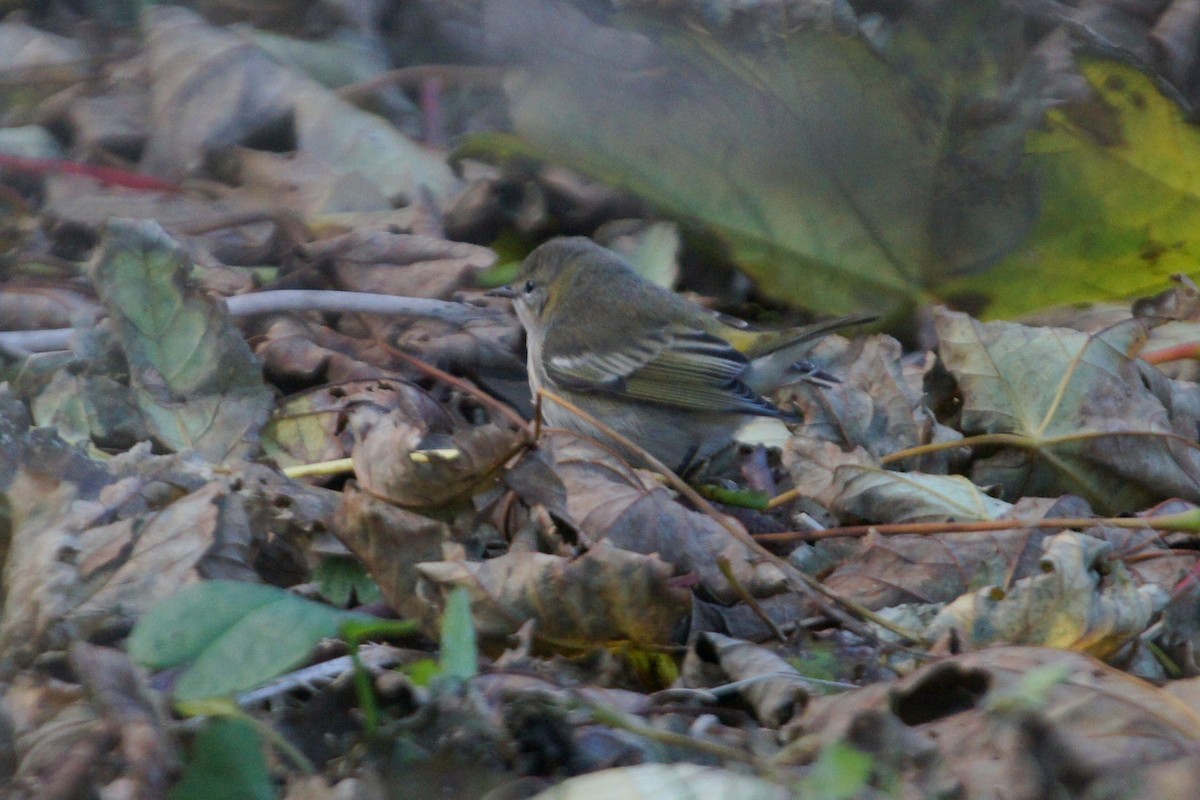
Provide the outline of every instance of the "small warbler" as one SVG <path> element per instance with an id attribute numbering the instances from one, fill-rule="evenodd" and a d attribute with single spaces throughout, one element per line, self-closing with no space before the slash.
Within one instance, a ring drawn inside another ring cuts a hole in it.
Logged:
<path id="1" fill-rule="evenodd" d="M 535 249 L 522 264 L 513 283 L 492 293 L 510 297 L 527 334 L 528 375 L 534 397 L 542 387 L 567 399 L 615 431 L 631 439 L 668 466 L 681 469 L 707 458 L 729 444 L 739 428 L 755 417 L 794 419 L 761 395 L 798 380 L 837 382 L 800 358 L 820 335 L 837 327 L 871 321 L 871 314 L 854 315 L 806 326 L 780 330 L 756 330 L 743 321 L 709 310 L 640 277 L 621 256 L 581 236 L 551 240 Z M 570 429 L 607 442 L 606 435 L 550 400 L 541 406 L 548 425 Z"/>

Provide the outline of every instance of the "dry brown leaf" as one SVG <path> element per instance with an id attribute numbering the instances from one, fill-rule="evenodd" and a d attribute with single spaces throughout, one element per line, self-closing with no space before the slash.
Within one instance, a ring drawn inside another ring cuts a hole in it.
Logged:
<path id="1" fill-rule="evenodd" d="M 1041 552 L 1041 541 L 1049 532 L 1039 529 L 1015 528 L 1003 531 L 932 535 L 869 536 L 852 542 L 823 542 L 816 547 L 818 551 L 829 550 L 842 561 L 823 581 L 826 587 L 842 596 L 874 609 L 909 603 L 929 603 L 948 602 L 972 588 L 990 584 L 1006 585 L 1008 580 L 1036 572 Z M 1010 515 L 1016 519 L 1036 519 L 1046 516 L 1059 516 L 1058 506 L 1047 500 L 1025 499 L 1014 505 Z"/>
<path id="2" fill-rule="evenodd" d="M 451 419 L 437 402 L 425 392 L 414 385 L 401 380 L 376 380 L 350 381 L 316 388 L 293 397 L 279 404 L 263 431 L 263 449 L 281 467 L 338 459 L 348 456 L 354 442 L 353 434 L 345 426 L 345 415 L 356 405 L 365 404 L 381 413 L 395 409 L 407 419 L 424 421 L 426 425 L 439 429 L 449 429 Z"/>
<path id="3" fill-rule="evenodd" d="M 301 250 L 309 259 L 329 263 L 332 277 L 339 289 L 395 295 L 439 299 L 448 298 L 456 291 L 474 284 L 474 276 L 495 264 L 497 256 L 490 248 L 426 236 L 377 230 L 358 230 L 307 245 Z"/>
<path id="4" fill-rule="evenodd" d="M 1160 763 L 1114 768 L 1107 771 L 1089 785 L 1084 800 L 1145 800 L 1149 798 L 1156 800 L 1194 800 L 1200 781 L 1200 759 L 1192 755 Z"/>
<path id="5" fill-rule="evenodd" d="M 847 452 L 837 443 L 801 436 L 793 436 L 784 445 L 782 451 L 782 463 L 790 472 L 796 489 L 802 496 L 814 498 L 827 508 L 831 507 L 842 490 L 842 485 L 834 479 L 838 468 L 843 465 L 876 466 L 878 460 L 860 446 Z"/>
<path id="6" fill-rule="evenodd" d="M 109 82 L 104 93 L 89 94 L 76 98 L 58 115 L 46 108 L 46 124 L 63 126 L 70 131 L 72 141 L 79 151 L 90 153 L 105 152 L 131 156 L 141 151 L 148 136 L 149 96 L 148 87 L 135 75 L 136 70 L 117 67 L 109 74 Z"/>
<path id="7" fill-rule="evenodd" d="M 440 609 L 452 588 L 463 586 L 470 590 L 476 627 L 481 637 L 494 640 L 513 634 L 526 620 L 537 619 L 537 637 L 560 647 L 589 649 L 606 643 L 630 641 L 642 645 L 678 644 L 690 609 L 691 591 L 672 584 L 673 567 L 656 557 L 632 553 L 600 543 L 575 560 L 534 552 L 514 552 L 482 562 L 456 561 L 418 564 L 422 579 L 419 590 L 428 603 Z"/>
<path id="8" fill-rule="evenodd" d="M 331 165 L 309 153 L 301 152 L 282 154 L 239 147 L 232 147 L 222 153 L 222 171 L 230 173 L 240 192 L 258 198 L 263 207 L 278 211 L 286 210 L 306 222 L 322 215 L 348 213 L 385 212 L 391 210 L 391 205 L 381 191 L 365 177 L 357 172 L 347 173 L 334 169 Z"/>
<path id="9" fill-rule="evenodd" d="M 262 362 L 265 375 L 278 382 L 325 383 L 337 384 L 350 381 L 394 378 L 385 365 L 395 360 L 376 344 L 337 333 L 322 325 L 308 324 L 291 317 L 274 318 L 256 344 L 255 355 Z"/>
<path id="10" fill-rule="evenodd" d="M 442 158 L 416 145 L 380 117 L 361 111 L 314 81 L 288 69 L 247 38 L 211 25 L 191 11 L 178 7 L 154 7 L 144 17 L 148 71 L 151 81 L 151 126 L 143 166 L 152 173 L 177 178 L 194 173 L 212 148 L 247 142 L 270 133 L 282 138 L 286 129 L 294 136 L 297 149 L 331 164 L 336 170 L 366 177 L 386 198 L 414 198 L 425 190 L 441 198 L 456 188 L 457 180 Z"/>
<path id="11" fill-rule="evenodd" d="M 77 642 L 70 647 L 69 658 L 73 671 L 88 689 L 91 700 L 108 724 L 108 731 L 117 733 L 116 749 L 125 790 L 130 800 L 154 800 L 163 796 L 173 782 L 180 767 L 179 758 L 174 741 L 168 737 L 168 719 L 162 705 L 152 693 L 144 675 L 136 668 L 123 651 Z"/>
<path id="12" fill-rule="evenodd" d="M 1041 573 L 1020 579 L 1006 593 L 990 586 L 952 601 L 937 617 L 926 632 L 931 641 L 952 630 L 965 648 L 976 649 L 998 643 L 1040 645 L 1079 650 L 1101 657 L 1108 656 L 1142 632 L 1159 609 L 1166 603 L 1166 591 L 1150 584 L 1139 588 L 1122 563 L 1109 558 L 1111 546 L 1099 539 L 1069 531 L 1044 540 Z"/>
<path id="13" fill-rule="evenodd" d="M 165 796 L 179 768 L 174 742 L 168 738 L 166 715 L 144 680 L 121 651 L 75 642 L 70 649 L 70 667 L 81 686 L 34 671 L 23 672 L 8 686 L 0 699 L 0 714 L 10 735 L 8 755 L 13 759 L 3 781 L 6 797 L 23 798 L 79 797 L 90 791 L 116 792 L 130 800 L 153 800 Z"/>
<path id="14" fill-rule="evenodd" d="M 981 521 L 999 518 L 1011 508 L 1011 504 L 991 497 L 964 477 L 955 475 L 937 475 L 915 472 L 897 472 L 878 467 L 849 464 L 838 467 L 833 475 L 837 492 L 830 500 L 829 508 L 842 519 L 861 520 L 883 523 L 962 521 Z"/>
<path id="15" fill-rule="evenodd" d="M 551 485 L 548 472 L 538 469 L 536 482 L 519 482 L 519 475 L 509 475 L 508 484 L 547 506 L 552 513 L 572 525 L 587 542 L 603 541 L 624 550 L 657 556 L 674 565 L 679 572 L 696 572 L 704 588 L 718 599 L 734 603 L 741 597 L 730 585 L 718 563 L 726 558 L 736 581 L 751 595 L 766 597 L 784 590 L 783 572 L 733 538 L 724 526 L 706 515 L 689 510 L 675 500 L 671 493 L 644 473 L 634 470 L 612 453 L 593 442 L 566 431 L 545 429 L 537 451 L 557 480 Z"/>
<path id="16" fill-rule="evenodd" d="M 523 352 L 523 328 L 508 306 L 508 300 L 464 292 L 456 295 L 456 299 L 481 309 L 478 317 L 460 325 L 429 319 L 413 319 L 403 325 L 396 338 L 397 345 L 430 363 L 483 380 L 504 380 L 521 383 L 521 387 L 516 391 L 519 401 L 529 407 L 529 394 Z"/>
<path id="17" fill-rule="evenodd" d="M 923 379 L 934 363 L 930 356 L 920 361 L 902 361 L 900 343 L 888 336 L 877 335 L 849 340 L 839 336 L 826 337 L 810 355 L 811 360 L 839 378 L 840 383 L 828 389 L 799 383 L 785 390 L 785 395 L 793 398 L 805 419 L 794 436 L 839 444 L 844 449 L 863 448 L 877 457 L 914 446 L 960 438 L 958 433 L 938 423 L 924 403 Z M 954 453 L 948 450 L 904 465 L 936 473 L 945 472 Z"/>
<path id="18" fill-rule="evenodd" d="M 1200 420 L 1200 387 L 1167 380 L 1154 368 L 1129 356 L 1145 337 L 1146 323 L 1136 319 L 1091 336 L 1065 329 L 1033 328 L 1005 322 L 980 323 L 962 314 L 942 310 L 937 317 L 941 356 L 962 392 L 962 426 L 964 433 L 989 435 L 1011 443 L 997 455 L 976 462 L 971 475 L 978 485 L 1000 485 L 1008 496 L 1078 494 L 1102 511 L 1124 512 L 1140 508 L 1155 500 L 1173 496 L 1200 500 L 1200 446 L 1195 439 Z"/>
<path id="19" fill-rule="evenodd" d="M 427 420 L 411 418 L 401 412 L 390 412 L 381 416 L 377 409 L 358 408 L 351 412 L 351 425 L 355 438 L 352 454 L 356 478 L 366 491 L 402 506 L 428 508 L 466 500 L 473 494 L 499 479 L 499 470 L 519 449 L 522 436 L 519 432 L 493 424 L 455 427 L 450 430 L 431 428 Z"/>
<path id="20" fill-rule="evenodd" d="M 342 502 L 334 521 L 334 529 L 341 540 L 362 562 L 379 587 L 384 599 L 403 617 L 424 619 L 427 631 L 434 632 L 437 628 L 437 609 L 432 609 L 417 597 L 418 563 L 439 560 L 443 555 L 444 545 L 452 540 L 452 533 L 448 525 L 385 502 L 363 492 L 351 482 L 342 492 Z"/>
<path id="21" fill-rule="evenodd" d="M 909 786 L 928 778 L 930 771 L 952 776 L 961 795 L 977 800 L 1044 800 L 1047 780 L 1054 781 L 1056 769 L 1092 776 L 1195 755 L 1200 744 L 1200 715 L 1157 688 L 1080 653 L 1032 647 L 999 647 L 935 662 L 895 682 L 877 684 L 839 696 L 813 698 L 805 715 L 785 730 L 795 740 L 789 759 L 808 760 L 822 744 L 845 739 L 869 750 L 907 756 L 899 762 L 901 784 Z M 1029 711 L 1013 721 L 988 707 L 1033 690 Z M 1029 686 L 1030 674 L 1057 674 L 1061 679 L 1049 685 Z"/>
<path id="22" fill-rule="evenodd" d="M 79 531 L 77 565 L 80 583 L 86 592 L 81 602 L 66 618 L 82 633 L 104 622 L 112 626 L 114 614 L 130 622 L 160 599 L 165 598 L 186 584 L 202 578 L 257 579 L 251 566 L 253 536 L 246 507 L 224 480 L 216 480 L 156 511 Z M 141 490 L 147 480 L 127 479 L 111 487 L 105 495 L 123 499 Z"/>
<path id="23" fill-rule="evenodd" d="M 70 484 L 54 482 L 46 483 L 35 481 L 22 471 L 8 490 L 12 505 L 12 533 L 2 576 L 5 593 L 4 616 L 0 623 L 0 662 L 6 675 L 15 667 L 24 667 L 48 647 L 65 647 L 69 637 L 59 626 L 77 601 L 79 574 L 73 562 L 79 549 L 78 534 L 104 517 L 108 510 L 99 503 L 76 502 L 77 489 Z"/>
<path id="24" fill-rule="evenodd" d="M 209 25 L 203 19 L 186 9 L 162 7 L 153 10 L 145 19 L 148 75 L 152 76 L 150 136 L 142 166 L 153 174 L 178 178 L 193 173 L 201 164 L 206 148 L 235 143 L 261 129 L 282 122 L 289 112 L 289 96 L 293 77 L 263 51 L 242 38 Z"/>
<path id="25" fill-rule="evenodd" d="M 69 174 L 54 174 L 46 178 L 44 209 L 59 219 L 97 229 L 112 217 L 155 220 L 174 234 L 177 241 L 187 250 L 190 259 L 199 264 L 257 264 L 277 259 L 278 226 L 269 219 L 236 226 L 219 226 L 211 233 L 195 236 L 179 235 L 179 231 L 200 228 L 249 213 L 261 213 L 261 203 L 231 193 L 220 199 L 199 199 L 183 194 L 166 194 L 159 192 L 132 192 L 124 188 L 110 186 L 88 178 Z"/>
<path id="26" fill-rule="evenodd" d="M 53 283 L 42 282 L 30 283 L 8 280 L 0 288 L 0 330 L 26 330 L 68 327 L 76 323 L 85 324 L 89 321 L 93 323 L 101 316 L 102 310 L 93 293 L 85 290 L 77 284 L 65 282 Z"/>
<path id="27" fill-rule="evenodd" d="M 737 693 L 753 710 L 760 724 L 767 727 L 776 728 L 788 722 L 803 711 L 809 700 L 811 683 L 807 682 L 784 658 L 766 647 L 708 631 L 699 636 L 689 656 L 712 662 L 721 670 L 724 683 L 746 682 Z"/>
<path id="28" fill-rule="evenodd" d="M 30 124 L 36 121 L 35 105 L 62 86 L 72 84 L 84 79 L 87 73 L 87 48 L 75 39 L 58 35 L 23 22 L 15 21 L 10 15 L 0 27 L 0 71 L 18 78 L 3 94 L 3 114 L 0 118 L 0 125 L 6 128 Z"/>
<path id="29" fill-rule="evenodd" d="M 101 489 L 38 478 L 23 469 L 7 492 L 13 507 L 13 536 L 4 571 L 6 612 L 0 626 L 0 655 L 8 664 L 25 663 L 42 652 L 64 648 L 72 640 L 124 630 L 149 606 L 178 590 L 179 586 L 205 577 L 256 580 L 258 575 L 249 565 L 256 543 L 259 556 L 282 549 L 267 542 L 272 534 L 293 534 L 304 525 L 292 522 L 311 511 L 297 494 L 283 508 L 279 493 L 254 492 L 266 484 L 241 475 L 214 480 L 206 465 L 150 455 L 144 446 L 110 462 L 108 485 Z"/>
<path id="30" fill-rule="evenodd" d="M 112 737 L 85 696 L 82 687 L 33 671 L 24 671 L 16 676 L 0 697 L 0 707 L 5 722 L 11 731 L 15 769 L 5 784 L 10 796 L 29 798 L 39 797 L 46 787 L 66 780 L 68 791 L 81 790 L 89 783 L 90 770 L 99 758 L 111 745 Z"/>

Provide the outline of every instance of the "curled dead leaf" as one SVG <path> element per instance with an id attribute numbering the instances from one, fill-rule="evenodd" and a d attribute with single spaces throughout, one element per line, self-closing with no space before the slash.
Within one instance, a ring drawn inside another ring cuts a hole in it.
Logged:
<path id="1" fill-rule="evenodd" d="M 709 631 L 702 634 L 696 642 L 694 652 L 697 657 L 716 662 L 729 682 L 743 684 L 738 693 L 753 709 L 760 723 L 768 727 L 779 727 L 803 711 L 809 700 L 809 683 L 781 656 L 766 647 Z"/>
<path id="2" fill-rule="evenodd" d="M 1108 656 L 1143 631 L 1167 599 L 1166 591 L 1152 584 L 1139 587 L 1122 563 L 1109 557 L 1113 547 L 1105 541 L 1069 530 L 1045 541 L 1041 573 L 1020 579 L 1005 593 L 991 586 L 959 598 L 943 609 L 926 633 L 932 640 L 953 629 L 965 648 L 975 649 L 998 643 L 1042 645 L 1083 651 L 1099 657 Z"/>
<path id="3" fill-rule="evenodd" d="M 425 619 L 427 630 L 436 631 L 437 613 L 415 595 L 418 578 L 417 564 L 440 559 L 443 555 L 443 545 L 451 540 L 451 530 L 446 524 L 386 502 L 360 490 L 352 481 L 342 491 L 342 501 L 334 520 L 334 527 L 338 537 L 362 562 L 378 586 L 387 603 L 402 616 Z"/>
<path id="4" fill-rule="evenodd" d="M 520 449 L 521 433 L 492 424 L 458 428 L 451 431 L 429 429 L 421 422 L 395 412 L 380 416 L 374 409 L 356 409 L 352 414 L 355 442 L 352 452 L 356 477 L 365 490 L 399 505 L 411 507 L 432 507 L 463 499 L 498 478 L 499 469 Z"/>

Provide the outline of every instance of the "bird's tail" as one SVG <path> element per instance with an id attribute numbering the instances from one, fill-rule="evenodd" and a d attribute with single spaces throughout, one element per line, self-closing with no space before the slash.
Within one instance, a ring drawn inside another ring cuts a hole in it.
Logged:
<path id="1" fill-rule="evenodd" d="M 818 365 L 804 359 L 820 337 L 836 329 L 870 322 L 878 318 L 871 313 L 861 312 L 795 328 L 778 331 L 778 335 L 765 338 L 754 351 L 746 353 L 754 364 L 743 379 L 754 392 L 762 394 L 784 385 L 802 380 L 820 384 L 838 383 L 836 378 L 822 371 Z"/>

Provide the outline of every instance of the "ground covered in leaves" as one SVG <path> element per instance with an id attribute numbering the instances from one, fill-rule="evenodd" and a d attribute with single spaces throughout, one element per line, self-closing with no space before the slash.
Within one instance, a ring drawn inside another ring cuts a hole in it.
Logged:
<path id="1" fill-rule="evenodd" d="M 0 286 L 0 591 L 0 793 L 11 798 L 636 798 L 1192 798 L 1200 781 L 1200 388 L 1195 381 L 1200 295 L 1187 275 L 1200 251 L 1200 141 L 1192 124 L 1200 19 L 1186 2 L 1025 4 L 759 2 L 295 2 L 260 6 L 36 3 L 0 18 L 3 282 Z M 884 317 L 877 330 L 822 340 L 811 359 L 841 383 L 786 387 L 776 400 L 801 418 L 780 448 L 733 448 L 681 480 L 595 441 L 533 423 L 520 328 L 505 299 L 488 295 L 532 246 L 557 234 L 586 234 L 624 253 L 646 277 L 758 322 L 867 308 Z"/>

